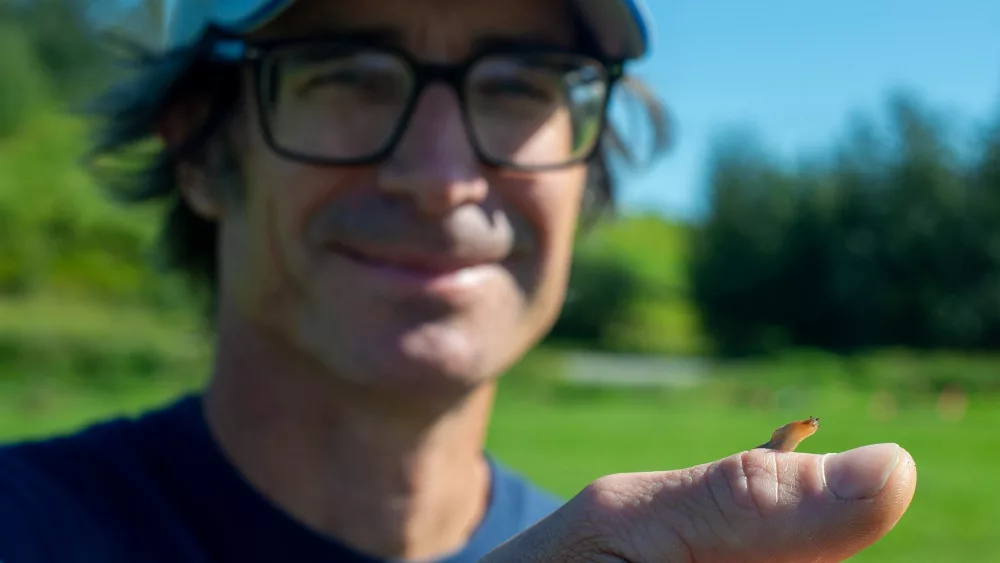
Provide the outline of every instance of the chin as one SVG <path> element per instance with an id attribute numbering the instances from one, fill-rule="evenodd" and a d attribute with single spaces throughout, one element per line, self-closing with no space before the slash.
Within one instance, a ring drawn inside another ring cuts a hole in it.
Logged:
<path id="1" fill-rule="evenodd" d="M 368 389 L 406 398 L 407 400 L 432 402 L 456 400 L 478 389 L 495 381 L 497 374 L 481 364 L 457 364 L 454 358 L 425 357 L 389 357 L 380 362 L 378 369 L 364 373 L 359 373 L 356 382 Z"/>
<path id="2" fill-rule="evenodd" d="M 354 334 L 347 346 L 313 345 L 312 354 L 328 367 L 331 374 L 361 388 L 411 397 L 423 397 L 429 400 L 453 397 L 466 394 L 483 385 L 493 382 L 503 370 L 502 357 L 484 334 L 474 336 L 450 326 L 425 325 L 415 330 L 397 332 L 393 335 L 365 336 Z"/>

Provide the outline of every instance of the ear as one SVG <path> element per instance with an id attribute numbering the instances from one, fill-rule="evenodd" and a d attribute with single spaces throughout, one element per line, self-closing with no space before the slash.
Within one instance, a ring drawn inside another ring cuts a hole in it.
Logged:
<path id="1" fill-rule="evenodd" d="M 211 221 L 218 220 L 222 214 L 222 203 L 208 173 L 203 166 L 197 165 L 190 162 L 181 162 L 176 165 L 175 174 L 181 195 L 188 205 L 200 218 Z"/>
<path id="2" fill-rule="evenodd" d="M 222 202 L 205 165 L 208 159 L 206 154 L 202 162 L 196 162 L 189 159 L 183 159 L 176 163 L 174 171 L 178 187 L 184 200 L 197 215 L 206 220 L 217 220 L 222 212 Z M 196 96 L 182 96 L 171 103 L 157 122 L 157 135 L 169 150 L 175 149 L 179 147 L 205 123 L 209 116 L 209 105 L 204 99 Z"/>

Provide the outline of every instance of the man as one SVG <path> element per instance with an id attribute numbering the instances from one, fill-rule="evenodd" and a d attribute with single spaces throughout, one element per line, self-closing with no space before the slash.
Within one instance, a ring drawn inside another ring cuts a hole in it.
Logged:
<path id="1" fill-rule="evenodd" d="M 113 153 L 154 133 L 167 146 L 142 187 L 147 196 L 180 194 L 164 226 L 175 264 L 206 281 L 214 294 L 215 365 L 205 392 L 133 421 L 117 420 L 62 439 L 10 446 L 0 456 L 0 558 L 4 563 L 79 562 L 542 561 L 840 561 L 878 539 L 902 515 L 914 490 L 915 470 L 909 454 L 894 445 L 878 445 L 830 457 L 750 451 L 704 466 L 671 472 L 602 478 L 564 505 L 482 452 L 496 382 L 552 325 L 563 299 L 575 230 L 586 205 L 612 193 L 599 142 L 609 93 L 625 86 L 621 65 L 646 51 L 650 22 L 637 2 L 621 0 L 176 0 L 166 54 L 140 71 L 139 79 L 105 97 L 109 124 L 102 150 Z"/>

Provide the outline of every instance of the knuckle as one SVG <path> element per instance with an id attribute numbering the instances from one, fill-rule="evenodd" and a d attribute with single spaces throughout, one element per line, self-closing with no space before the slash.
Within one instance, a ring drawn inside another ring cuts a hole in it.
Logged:
<path id="1" fill-rule="evenodd" d="M 684 488 L 690 493 L 673 496 L 666 506 L 672 527 L 678 538 L 696 558 L 700 559 L 707 554 L 712 558 L 724 553 L 741 553 L 758 545 L 770 508 L 775 504 L 770 500 L 776 487 L 777 477 L 773 461 L 769 465 L 765 458 L 738 454 L 705 466 L 700 470 L 686 473 Z"/>
<path id="2" fill-rule="evenodd" d="M 579 517 L 586 528 L 591 530 L 596 539 L 608 545 L 602 546 L 609 549 L 627 541 L 631 523 L 635 521 L 634 511 L 637 507 L 635 501 L 617 484 L 613 476 L 599 479 L 591 483 L 574 499 L 577 504 Z"/>
<path id="3" fill-rule="evenodd" d="M 598 479 L 587 486 L 574 500 L 581 525 L 582 537 L 575 543 L 597 557 L 594 561 L 614 561 L 619 562 L 667 560 L 678 563 L 693 563 L 690 550 L 679 535 L 659 518 L 655 511 L 655 491 L 640 485 L 626 475 L 612 475 Z"/>
<path id="4" fill-rule="evenodd" d="M 798 464 L 787 456 L 773 451 L 752 450 L 744 452 L 732 459 L 734 464 L 738 463 L 738 470 L 742 483 L 736 492 L 735 499 L 741 507 L 754 508 L 760 519 L 769 519 L 780 516 L 795 499 L 801 497 L 801 489 L 799 482 Z"/>
<path id="5" fill-rule="evenodd" d="M 796 464 L 772 452 L 750 451 L 734 455 L 714 463 L 652 477 L 639 477 L 632 475 L 613 475 L 600 478 L 589 485 L 575 499 L 582 528 L 588 535 L 579 543 L 591 553 L 614 556 L 622 561 L 664 560 L 684 562 L 725 559 L 732 556 L 760 551 L 765 537 L 773 537 L 771 526 L 784 526 L 787 522 L 782 510 L 797 490 Z"/>
<path id="6" fill-rule="evenodd" d="M 679 537 L 693 553 L 703 553 L 707 550 L 714 552 L 741 543 L 738 536 L 739 528 L 733 512 L 733 486 L 722 462 L 708 466 L 705 470 L 691 476 L 692 482 L 689 488 L 690 494 L 679 495 L 676 502 L 670 508 L 675 523 L 673 527 Z"/>
<path id="7" fill-rule="evenodd" d="M 723 465 L 731 487 L 733 504 L 745 510 L 753 512 L 758 518 L 763 519 L 773 503 L 777 482 L 777 464 L 773 454 L 758 452 L 748 451 L 740 454 L 734 458 L 730 458 Z"/>
<path id="8" fill-rule="evenodd" d="M 586 486 L 570 503 L 573 509 L 573 523 L 566 527 L 571 530 L 568 545 L 572 545 L 571 550 L 575 561 L 628 561 L 620 555 L 628 539 L 628 518 L 624 511 L 628 502 L 621 491 L 610 485 L 605 477 Z"/>

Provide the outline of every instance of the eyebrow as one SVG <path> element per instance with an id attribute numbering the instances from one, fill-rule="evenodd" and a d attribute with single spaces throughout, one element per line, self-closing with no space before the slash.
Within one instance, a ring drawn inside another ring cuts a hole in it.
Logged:
<path id="1" fill-rule="evenodd" d="M 526 47 L 546 49 L 553 49 L 564 50 L 572 46 L 554 40 L 551 35 L 545 35 L 537 33 L 528 33 L 521 35 L 497 34 L 487 35 L 476 40 L 473 46 L 473 50 L 478 50 L 494 48 L 522 48 Z"/>
<path id="2" fill-rule="evenodd" d="M 400 48 L 405 44 L 405 34 L 397 28 L 385 27 L 369 27 L 359 28 L 332 29 L 328 28 L 314 30 L 308 29 L 301 34 L 301 38 L 306 40 L 332 38 L 347 42 L 369 43 Z M 477 38 L 473 43 L 471 48 L 472 52 L 494 49 L 520 49 L 529 48 L 548 50 L 566 50 L 572 47 L 572 43 L 567 44 L 556 41 L 549 35 L 534 32 L 519 35 L 515 34 L 490 34 Z M 289 36 L 273 37 L 279 42 Z M 265 43 L 272 38 L 264 38 Z"/>

